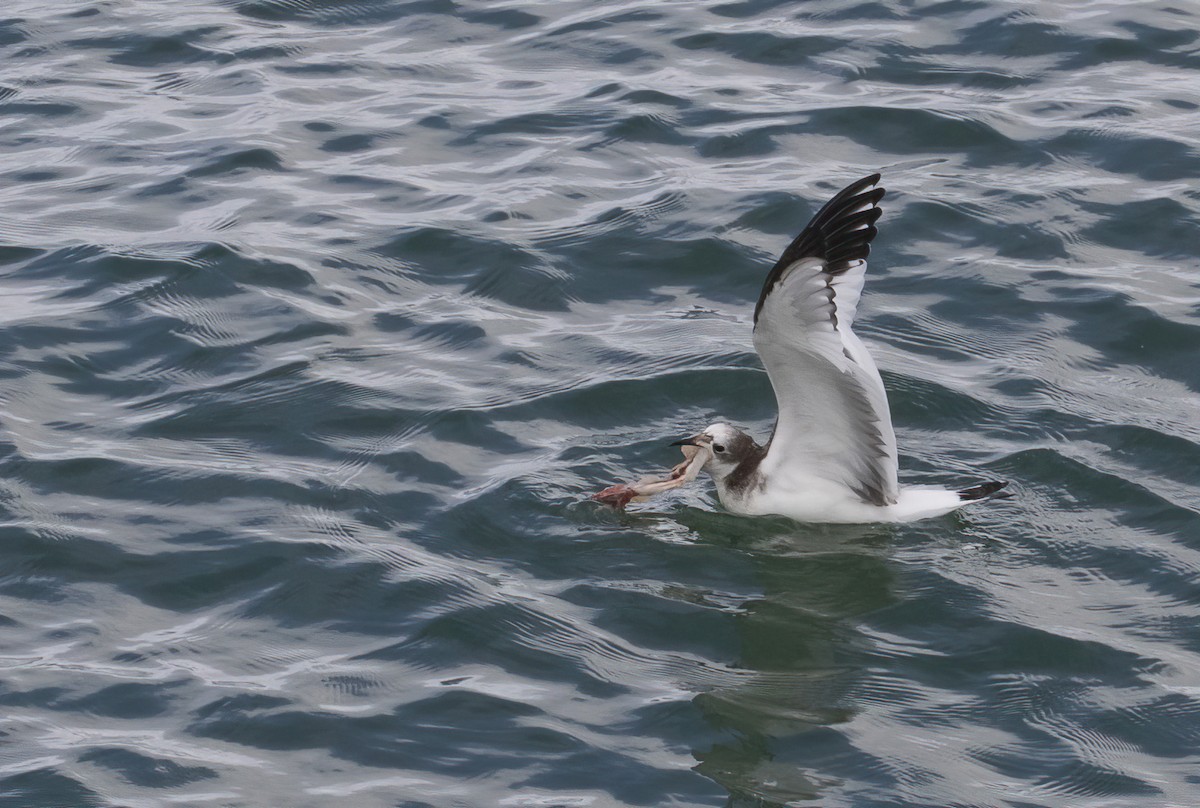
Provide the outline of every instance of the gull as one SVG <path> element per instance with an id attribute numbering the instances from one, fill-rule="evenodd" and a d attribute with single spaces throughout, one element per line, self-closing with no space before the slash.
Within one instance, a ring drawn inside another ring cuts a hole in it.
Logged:
<path id="1" fill-rule="evenodd" d="M 711 454 L 703 469 L 713 477 L 722 506 L 741 515 L 779 514 L 804 522 L 857 523 L 909 521 L 946 514 L 962 506 L 1008 495 L 1003 481 L 990 481 L 959 490 L 898 484 L 898 452 L 886 392 L 874 360 L 852 328 L 865 277 L 866 263 L 885 191 L 877 173 L 854 182 L 833 197 L 790 244 L 768 274 L 755 308 L 753 341 L 775 392 L 778 414 L 771 438 L 761 446 L 749 435 L 725 422 L 714 423 L 698 434 L 674 444 L 708 448 Z"/>

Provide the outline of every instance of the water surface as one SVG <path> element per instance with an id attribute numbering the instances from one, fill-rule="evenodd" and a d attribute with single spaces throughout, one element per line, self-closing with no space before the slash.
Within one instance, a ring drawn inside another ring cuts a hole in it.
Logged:
<path id="1" fill-rule="evenodd" d="M 1199 19 L 1187 4 L 1086 2 L 514 2 L 262 0 L 12 3 L 0 18 L 0 660 L 0 804 L 18 806 L 907 806 L 1194 806 L 1200 789 L 1200 270 Z M 703 484 L 615 516 L 585 499 L 594 489 L 674 462 L 669 442 L 723 416 L 763 436 L 774 418 L 770 388 L 750 344 L 751 310 L 766 268 L 822 201 L 844 184 L 879 169 L 889 190 L 857 327 L 884 370 L 908 482 L 958 485 L 993 477 L 1013 480 L 1014 500 L 907 526 L 825 527 L 725 515 Z"/>

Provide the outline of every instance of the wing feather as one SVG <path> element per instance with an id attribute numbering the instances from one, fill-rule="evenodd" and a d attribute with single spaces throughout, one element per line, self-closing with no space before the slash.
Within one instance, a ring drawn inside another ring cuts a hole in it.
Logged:
<path id="1" fill-rule="evenodd" d="M 761 469 L 768 474 L 798 484 L 815 476 L 841 483 L 865 501 L 877 505 L 893 504 L 897 495 L 897 451 L 886 394 L 875 363 L 864 345 L 851 329 L 865 276 L 866 263 L 884 189 L 875 187 L 880 178 L 877 173 L 852 184 L 828 202 L 786 250 L 768 275 L 755 311 L 754 343 L 774 387 L 780 414 Z"/>

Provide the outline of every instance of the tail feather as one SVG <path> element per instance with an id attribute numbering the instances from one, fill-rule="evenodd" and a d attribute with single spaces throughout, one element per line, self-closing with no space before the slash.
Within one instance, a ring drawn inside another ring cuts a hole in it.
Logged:
<path id="1" fill-rule="evenodd" d="M 1012 492 L 1003 491 L 1008 485 L 1009 481 L 991 481 L 957 491 L 960 501 L 978 501 L 986 499 L 998 499 L 1012 497 Z"/>

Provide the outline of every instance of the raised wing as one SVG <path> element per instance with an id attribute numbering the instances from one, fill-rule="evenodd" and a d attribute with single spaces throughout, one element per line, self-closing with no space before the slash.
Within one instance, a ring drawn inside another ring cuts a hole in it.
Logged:
<path id="1" fill-rule="evenodd" d="M 772 382 L 780 412 L 761 469 L 769 476 L 797 486 L 813 477 L 842 483 L 869 503 L 882 506 L 895 502 L 897 494 L 897 450 L 885 390 L 873 359 L 851 329 L 863 283 L 869 246 L 877 231 L 874 224 L 881 214 L 878 204 L 886 192 L 877 186 L 881 176 L 876 173 L 849 186 L 830 200 L 788 247 L 768 275 L 755 310 L 754 343 Z"/>

